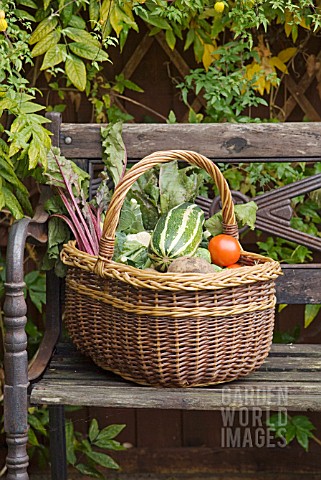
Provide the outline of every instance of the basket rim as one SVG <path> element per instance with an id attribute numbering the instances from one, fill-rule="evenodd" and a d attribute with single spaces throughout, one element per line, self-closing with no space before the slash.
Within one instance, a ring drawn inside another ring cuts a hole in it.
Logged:
<path id="1" fill-rule="evenodd" d="M 144 270 L 128 265 L 105 259 L 103 269 L 99 274 L 100 278 L 112 278 L 116 280 L 131 284 L 136 287 L 157 290 L 213 290 L 239 286 L 244 284 L 255 283 L 261 281 L 268 281 L 276 279 L 279 275 L 283 275 L 281 268 L 280 263 L 268 257 L 242 250 L 240 255 L 258 262 L 253 265 L 246 265 L 237 269 L 224 269 L 220 272 L 206 273 L 190 273 L 162 272 L 150 270 Z M 76 246 L 76 240 L 71 240 L 64 245 L 60 255 L 62 262 L 69 267 L 74 267 L 97 275 L 94 271 L 98 257 L 79 250 Z"/>

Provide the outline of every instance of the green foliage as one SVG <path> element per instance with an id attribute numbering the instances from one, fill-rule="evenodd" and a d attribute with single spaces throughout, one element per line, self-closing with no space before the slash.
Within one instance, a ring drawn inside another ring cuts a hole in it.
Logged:
<path id="1" fill-rule="evenodd" d="M 97 420 L 93 419 L 90 425 L 88 435 L 84 436 L 74 430 L 73 424 L 71 420 L 66 421 L 66 443 L 67 459 L 68 463 L 77 469 L 80 473 L 101 479 L 107 478 L 99 471 L 99 467 L 116 470 L 120 467 L 111 456 L 105 453 L 96 450 L 97 448 L 112 451 L 125 450 L 125 447 L 114 438 L 125 428 L 125 425 L 110 425 L 100 430 Z"/>
<path id="2" fill-rule="evenodd" d="M 254 88 L 255 76 L 250 82 L 246 77 L 245 63 L 253 59 L 254 53 L 250 51 L 249 45 L 245 42 L 228 42 L 223 46 L 212 51 L 211 55 L 216 57 L 215 62 L 206 69 L 198 68 L 185 77 L 184 83 L 177 85 L 182 91 L 182 97 L 185 103 L 188 104 L 188 94 L 190 90 L 194 90 L 196 95 L 202 92 L 203 96 L 206 101 L 206 114 L 204 118 L 204 122 L 212 122 L 233 121 L 244 122 L 252 120 L 249 116 L 241 115 L 245 109 L 261 104 L 267 105 L 265 100 L 257 96 Z"/>
<path id="3" fill-rule="evenodd" d="M 307 417 L 302 415 L 298 415 L 291 417 L 289 415 L 282 412 L 277 413 L 272 415 L 267 421 L 267 425 L 271 431 L 275 433 L 276 438 L 284 438 L 287 444 L 291 443 L 295 438 L 301 446 L 307 451 L 309 447 L 309 439 L 315 438 L 312 432 L 316 428 Z"/>
<path id="4" fill-rule="evenodd" d="M 249 227 L 253 230 L 255 226 L 256 214 L 258 206 L 252 201 L 247 203 L 239 205 L 234 206 L 236 220 L 238 224 L 239 229 L 245 226 Z M 212 236 L 218 235 L 223 232 L 222 222 L 223 220 L 221 211 L 216 213 L 205 222 L 205 226 Z"/>
<path id="5" fill-rule="evenodd" d="M 69 419 L 66 422 L 66 443 L 67 463 L 72 467 L 82 474 L 90 476 L 94 478 L 105 479 L 105 475 L 98 468 L 118 470 L 119 466 L 111 456 L 101 450 L 108 451 L 106 452 L 125 450 L 125 448 L 120 442 L 115 439 L 125 427 L 125 425 L 112 424 L 100 430 L 96 418 L 91 421 L 87 436 L 75 431 L 73 421 Z M 28 411 L 28 422 L 30 426 L 28 433 L 28 453 L 31 458 L 36 457 L 40 467 L 44 468 L 48 466 L 49 460 L 48 440 L 49 422 L 49 413 L 46 407 L 37 408 L 32 406 Z M 70 408 L 71 407 L 67 407 L 67 412 Z"/>
<path id="6" fill-rule="evenodd" d="M 101 128 L 102 145 L 103 149 L 102 159 L 108 169 L 113 181 L 114 185 L 116 186 L 121 178 L 124 172 L 126 166 L 127 160 L 125 148 L 124 143 L 122 137 L 122 122 L 116 122 Z"/>
<path id="7" fill-rule="evenodd" d="M 299 325 L 297 325 L 290 331 L 282 332 L 278 330 L 275 330 L 273 336 L 273 342 L 276 343 L 281 343 L 287 344 L 292 343 L 296 343 L 299 337 L 300 333 L 300 329 Z M 283 304 L 284 308 L 287 306 Z"/>
<path id="8" fill-rule="evenodd" d="M 25 275 L 24 280 L 26 284 L 26 294 L 28 293 L 31 301 L 41 314 L 43 310 L 43 306 L 46 302 L 46 294 L 45 275 L 37 270 L 35 270 L 30 272 Z"/>

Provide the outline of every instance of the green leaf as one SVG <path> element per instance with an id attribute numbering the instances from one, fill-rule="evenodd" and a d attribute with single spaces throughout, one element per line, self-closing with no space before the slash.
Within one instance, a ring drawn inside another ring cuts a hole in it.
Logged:
<path id="1" fill-rule="evenodd" d="M 95 468 L 85 464 L 80 463 L 76 465 L 74 465 L 75 467 L 81 474 L 86 475 L 103 480 L 105 479 L 104 475 Z"/>
<path id="2" fill-rule="evenodd" d="M 96 1 L 98 0 L 90 0 L 89 5 L 89 16 L 91 23 L 91 27 L 94 28 L 96 22 L 98 22 L 99 18 L 99 13 L 100 9 L 99 6 L 99 2 Z"/>
<path id="3" fill-rule="evenodd" d="M 292 331 L 287 331 L 283 332 L 276 330 L 274 331 L 273 336 L 273 343 L 285 343 L 283 344 L 295 343 L 297 342 L 300 334 L 300 326 L 296 325 L 293 329 Z"/>
<path id="4" fill-rule="evenodd" d="M 103 439 L 99 440 L 95 440 L 94 442 L 94 445 L 100 448 L 102 448 L 110 450 L 121 451 L 126 450 L 126 446 L 125 448 L 120 442 L 114 440 L 110 440 Z"/>
<path id="5" fill-rule="evenodd" d="M 308 434 L 304 431 L 300 431 L 300 430 L 296 432 L 296 437 L 299 444 L 307 451 L 308 451 L 309 443 L 309 438 Z"/>
<path id="6" fill-rule="evenodd" d="M 108 19 L 110 15 L 111 5 L 111 1 L 113 0 L 103 0 L 102 4 L 101 2 L 100 13 L 100 18 L 103 23 L 105 23 Z"/>
<path id="7" fill-rule="evenodd" d="M 133 82 L 125 78 L 124 74 L 120 74 L 115 76 L 116 84 L 113 88 L 115 90 L 119 92 L 119 93 L 123 93 L 124 89 L 127 88 L 134 91 L 140 92 L 144 92 L 144 90 L 136 84 Z"/>
<path id="8" fill-rule="evenodd" d="M 24 114 L 28 114 L 36 112 L 44 109 L 45 107 L 41 105 L 31 102 L 25 102 L 20 105 L 20 113 Z"/>
<path id="9" fill-rule="evenodd" d="M 313 321 L 317 316 L 321 308 L 321 304 L 307 304 L 305 305 L 304 318 L 304 327 L 307 328 Z"/>
<path id="10" fill-rule="evenodd" d="M 73 424 L 71 420 L 67 420 L 66 425 L 65 423 L 66 441 L 66 450 L 67 460 L 69 464 L 74 465 L 76 465 L 75 464 L 77 460 L 75 452 L 74 439 L 74 429 Z"/>
<path id="11" fill-rule="evenodd" d="M 34 57 L 41 55 L 48 51 L 48 50 L 59 42 L 61 35 L 62 34 L 58 31 L 53 31 L 35 45 L 30 54 Z"/>
<path id="12" fill-rule="evenodd" d="M 256 214 L 258 208 L 254 201 L 251 201 L 245 204 L 239 204 L 234 205 L 235 214 L 239 227 L 245 226 L 245 225 L 249 226 L 252 230 L 255 228 Z"/>
<path id="13" fill-rule="evenodd" d="M 11 165 L 4 159 L 0 157 L 0 170 L 1 174 L 0 179 L 1 177 L 3 178 L 8 182 L 19 189 L 20 191 L 26 195 L 30 195 L 27 189 L 24 184 L 20 181 Z"/>
<path id="14" fill-rule="evenodd" d="M 203 173 L 197 167 L 189 166 L 185 168 L 179 169 L 177 161 L 175 161 L 162 165 L 161 164 L 159 176 L 160 198 L 160 205 L 161 213 L 165 213 L 173 207 L 182 203 L 194 201 L 199 192 L 199 189 L 204 179 Z"/>
<path id="15" fill-rule="evenodd" d="M 97 440 L 101 441 L 102 440 L 108 440 L 113 439 L 120 434 L 120 432 L 127 426 L 124 424 L 114 424 L 106 427 L 102 430 L 100 432 L 96 439 Z"/>
<path id="16" fill-rule="evenodd" d="M 193 29 L 189 29 L 189 30 L 186 37 L 186 41 L 184 47 L 184 51 L 188 49 L 194 41 L 195 35 L 195 30 Z"/>
<path id="17" fill-rule="evenodd" d="M 78 42 L 92 45 L 98 47 L 96 48 L 101 48 L 101 44 L 95 37 L 85 30 L 83 29 L 69 27 L 62 31 L 65 34 L 72 40 L 75 42 Z"/>
<path id="18" fill-rule="evenodd" d="M 39 442 L 34 431 L 31 429 L 29 429 L 28 432 L 28 443 L 32 446 L 39 447 Z"/>
<path id="19" fill-rule="evenodd" d="M 153 230 L 159 218 L 159 199 L 160 193 L 158 183 L 158 177 L 154 170 L 149 170 L 138 178 L 126 196 L 129 200 L 133 198 L 138 202 L 142 215 L 144 227 L 147 230 Z"/>
<path id="20" fill-rule="evenodd" d="M 177 123 L 176 115 L 175 114 L 173 110 L 171 110 L 168 116 L 167 121 L 168 124 L 173 124 Z"/>
<path id="21" fill-rule="evenodd" d="M 48 436 L 48 434 L 44 426 L 38 418 L 34 415 L 29 413 L 28 416 L 28 422 L 34 430 L 35 430 L 39 431 L 42 435 L 47 436 Z"/>
<path id="22" fill-rule="evenodd" d="M 67 52 L 66 45 L 58 44 L 57 44 L 48 49 L 44 57 L 43 64 L 42 62 L 41 70 L 45 70 L 54 66 L 57 65 L 62 62 L 66 60 Z"/>
<path id="23" fill-rule="evenodd" d="M 84 21 L 81 17 L 74 15 L 72 15 L 68 25 L 75 28 L 80 29 L 86 30 L 86 24 L 85 19 Z"/>
<path id="24" fill-rule="evenodd" d="M 74 6 L 74 2 L 70 2 L 69 0 L 59 0 L 59 4 L 60 16 L 64 26 L 68 25 L 71 19 L 73 12 Z"/>
<path id="25" fill-rule="evenodd" d="M 54 30 L 58 23 L 58 20 L 56 16 L 52 16 L 52 15 L 40 22 L 40 23 L 32 34 L 29 40 L 29 44 L 32 45 L 40 41 L 45 38 L 48 34 Z"/>
<path id="26" fill-rule="evenodd" d="M 83 197 L 88 198 L 89 182 L 90 177 L 89 174 L 76 165 L 72 160 L 67 159 L 60 154 L 60 149 L 53 147 L 48 154 L 48 166 L 44 175 L 45 179 L 44 181 L 47 185 L 51 185 L 65 189 L 66 188 L 63 181 L 62 172 L 65 179 L 68 184 L 73 186 L 73 193 L 77 198 L 82 199 Z M 50 213 L 61 213 L 61 209 L 59 206 L 57 210 L 51 210 Z M 59 165 L 58 167 L 56 159 L 58 160 Z"/>
<path id="27" fill-rule="evenodd" d="M 65 222 L 61 219 L 56 217 L 49 218 L 48 227 L 48 247 L 46 252 L 48 261 L 57 260 L 59 257 L 60 251 L 60 247 L 63 243 L 67 243 L 70 238 L 70 232 Z M 46 205 L 46 211 L 48 208 Z M 61 207 L 59 210 L 61 211 Z"/>
<path id="28" fill-rule="evenodd" d="M 4 194 L 2 190 L 2 186 L 3 182 L 1 176 L 0 177 L 0 211 L 2 210 L 5 205 L 5 199 Z M 0 284 L 1 285 L 2 285 L 1 281 Z M 1 294 L 0 297 L 1 299 Z M 0 270 L 1 272 L 1 268 Z"/>
<path id="29" fill-rule="evenodd" d="M 26 274 L 24 279 L 27 287 L 28 293 L 32 302 L 41 314 L 42 308 L 46 303 L 46 291 L 45 276 L 37 270 Z"/>
<path id="30" fill-rule="evenodd" d="M 118 227 L 118 231 L 129 233 L 136 233 L 144 231 L 144 227 L 141 210 L 139 205 L 136 200 L 133 199 L 130 201 L 126 198 L 123 206 L 121 211 L 119 223 Z"/>
<path id="31" fill-rule="evenodd" d="M 188 118 L 188 122 L 191 123 L 201 123 L 203 119 L 204 115 L 200 113 L 196 113 L 193 108 L 190 108 L 189 111 Z"/>
<path id="32" fill-rule="evenodd" d="M 38 163 L 39 158 L 39 154 L 42 148 L 42 144 L 39 141 L 38 137 L 34 136 L 32 141 L 31 142 L 28 150 L 29 164 L 29 169 L 32 169 L 36 167 Z"/>
<path id="33" fill-rule="evenodd" d="M 4 196 L 5 200 L 6 207 L 9 209 L 15 219 L 19 219 L 23 217 L 23 211 L 19 202 L 10 189 L 3 185 L 2 188 L 2 192 Z"/>
<path id="34" fill-rule="evenodd" d="M 101 128 L 102 145 L 103 149 L 102 159 L 108 170 L 116 187 L 123 173 L 126 162 L 126 158 L 125 147 L 122 136 L 122 122 L 118 122 L 116 123 L 112 123 L 106 126 Z"/>
<path id="35" fill-rule="evenodd" d="M 16 9 L 14 9 L 13 12 L 16 17 L 25 21 L 28 20 L 32 22 L 36 22 L 36 21 L 35 17 L 28 12 L 24 10 Z"/>
<path id="36" fill-rule="evenodd" d="M 307 416 L 303 415 L 296 415 L 291 418 L 292 423 L 299 429 L 304 430 L 311 435 L 311 431 L 314 430 L 315 430 L 315 426 L 312 423 Z"/>
<path id="37" fill-rule="evenodd" d="M 95 61 L 108 61 L 109 57 L 107 53 L 103 51 L 100 47 L 97 47 L 93 45 L 79 42 L 74 42 L 76 43 L 70 43 L 69 46 L 71 51 L 78 56 L 87 59 Z"/>
<path id="38" fill-rule="evenodd" d="M 212 236 L 215 236 L 223 232 L 222 220 L 222 216 L 221 212 L 218 212 L 215 214 L 207 220 L 205 222 L 205 228 L 209 231 Z"/>
<path id="39" fill-rule="evenodd" d="M 167 29 L 165 33 L 165 38 L 168 45 L 171 49 L 172 50 L 174 50 L 176 42 L 176 38 L 172 29 Z"/>
<path id="40" fill-rule="evenodd" d="M 152 15 L 151 13 L 146 10 L 142 9 L 140 9 L 138 14 L 142 19 L 148 23 L 157 27 L 163 30 L 167 30 L 172 28 L 171 27 L 170 25 L 164 18 L 160 18 L 162 17 L 156 15 Z"/>
<path id="41" fill-rule="evenodd" d="M 93 419 L 90 425 L 89 432 L 89 438 L 92 443 L 97 437 L 99 433 L 99 429 L 97 420 L 95 419 Z"/>
<path id="42" fill-rule="evenodd" d="M 71 83 L 80 91 L 84 91 L 86 87 L 86 81 L 87 81 L 85 64 L 81 59 L 76 56 L 71 54 L 67 59 L 65 64 L 65 68 L 67 76 Z"/>
<path id="43" fill-rule="evenodd" d="M 204 45 L 197 34 L 195 34 L 194 39 L 194 52 L 195 58 L 199 63 L 200 61 L 201 63 L 204 52 Z"/>
<path id="44" fill-rule="evenodd" d="M 118 470 L 116 469 L 119 469 L 119 465 L 108 455 L 106 454 L 93 451 L 85 451 L 86 455 L 97 464 L 106 468 Z"/>
<path id="45" fill-rule="evenodd" d="M 289 444 L 296 436 L 296 429 L 294 425 L 293 425 L 290 420 L 285 427 L 285 435 L 286 443 Z M 277 435 L 280 436 L 280 435 L 281 434 Z"/>
<path id="46" fill-rule="evenodd" d="M 37 9 L 38 7 L 36 3 L 32 0 L 20 0 L 19 3 L 19 5 L 22 5 L 28 7 L 32 9 Z"/>

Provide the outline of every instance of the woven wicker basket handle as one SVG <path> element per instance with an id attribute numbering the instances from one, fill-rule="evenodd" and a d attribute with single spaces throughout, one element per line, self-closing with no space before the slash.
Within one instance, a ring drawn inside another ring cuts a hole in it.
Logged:
<path id="1" fill-rule="evenodd" d="M 103 227 L 102 235 L 99 246 L 99 254 L 95 269 L 96 273 L 99 273 L 103 267 L 104 261 L 112 259 L 114 249 L 115 235 L 119 219 L 121 209 L 127 193 L 136 180 L 148 170 L 161 163 L 167 163 L 176 160 L 181 160 L 197 166 L 204 169 L 212 178 L 219 189 L 222 205 L 223 227 L 224 232 L 233 236 L 238 237 L 238 230 L 234 212 L 234 206 L 228 184 L 219 169 L 214 163 L 204 156 L 192 151 L 174 150 L 168 151 L 159 151 L 149 155 L 133 166 L 125 175 L 116 188 L 107 211 Z"/>

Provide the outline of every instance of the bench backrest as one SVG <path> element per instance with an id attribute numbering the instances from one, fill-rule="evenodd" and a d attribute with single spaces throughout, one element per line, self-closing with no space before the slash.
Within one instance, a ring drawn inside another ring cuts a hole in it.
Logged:
<path id="1" fill-rule="evenodd" d="M 193 150 L 203 154 L 217 163 L 284 162 L 321 162 L 321 123 L 238 124 L 224 123 L 224 124 L 127 124 L 123 125 L 123 136 L 129 162 L 135 162 L 154 151 L 174 149 Z M 289 199 L 321 187 L 321 174 L 279 189 L 277 193 L 271 192 L 263 198 L 255 197 L 259 207 L 257 223 L 258 228 L 304 245 L 321 252 L 321 239 L 293 230 L 290 226 L 291 208 Z M 91 190 L 93 194 L 98 184 L 98 174 L 101 170 L 101 159 L 102 151 L 100 131 L 102 125 L 94 124 L 62 124 L 59 114 L 53 114 L 51 128 L 54 134 L 54 142 L 66 157 L 74 160 L 84 169 L 88 171 L 92 179 Z M 296 304 L 321 303 L 321 277 L 319 264 L 282 265 L 284 276 L 277 279 L 277 297 L 278 303 Z M 205 201 L 205 208 L 209 208 Z"/>

